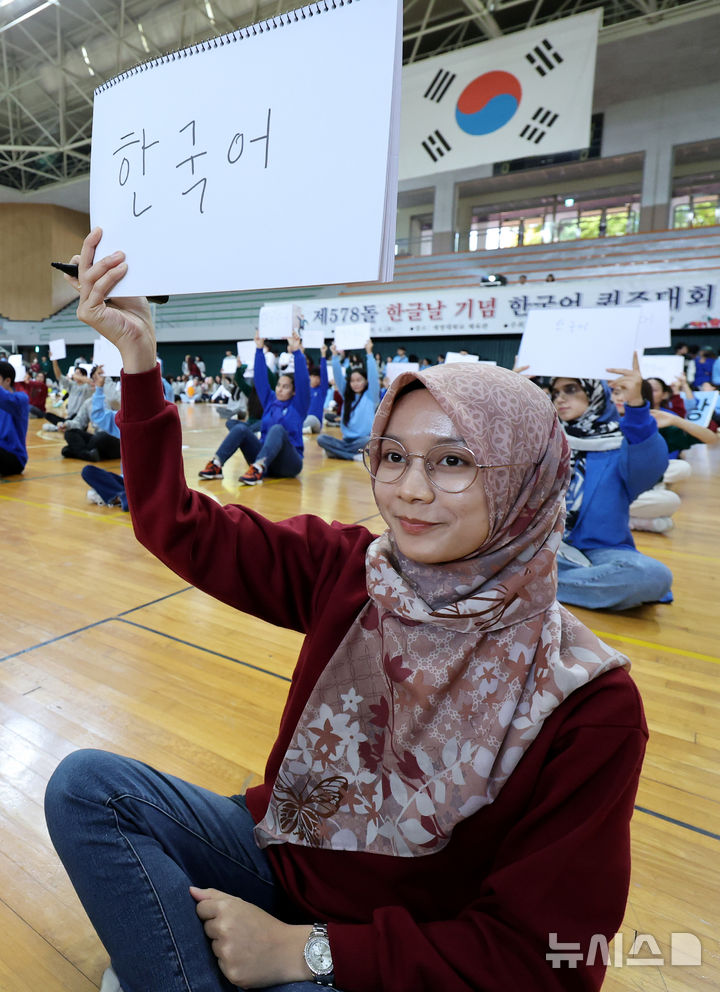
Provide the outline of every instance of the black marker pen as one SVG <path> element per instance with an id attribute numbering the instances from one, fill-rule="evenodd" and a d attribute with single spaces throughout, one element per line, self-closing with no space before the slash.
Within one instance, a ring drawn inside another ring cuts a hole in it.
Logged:
<path id="1" fill-rule="evenodd" d="M 57 262 L 50 262 L 51 266 L 68 275 L 73 278 L 78 278 L 78 268 L 77 264 Z M 148 301 L 152 303 L 163 304 L 168 302 L 170 296 L 147 296 Z"/>

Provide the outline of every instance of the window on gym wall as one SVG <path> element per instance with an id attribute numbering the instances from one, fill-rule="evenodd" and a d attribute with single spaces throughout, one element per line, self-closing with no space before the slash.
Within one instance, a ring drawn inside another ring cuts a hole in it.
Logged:
<path id="1" fill-rule="evenodd" d="M 672 220 L 672 228 L 689 228 L 711 226 L 720 224 L 720 194 L 696 194 L 690 194 L 674 197 L 671 204 Z"/>
<path id="2" fill-rule="evenodd" d="M 607 237 L 615 237 L 635 233 L 638 227 L 639 211 L 639 198 L 628 200 L 576 200 L 572 197 L 559 197 L 557 202 L 537 207 L 504 212 L 473 213 L 471 227 L 467 240 L 467 251 L 479 251 Z M 464 245 L 463 233 L 459 231 L 455 243 Z"/>

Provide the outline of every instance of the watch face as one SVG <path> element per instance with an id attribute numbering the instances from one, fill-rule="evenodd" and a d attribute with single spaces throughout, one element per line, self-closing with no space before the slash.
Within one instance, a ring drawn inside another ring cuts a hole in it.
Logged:
<path id="1" fill-rule="evenodd" d="M 333 970 L 333 965 L 329 942 L 327 938 L 323 936 L 316 936 L 310 938 L 306 946 L 305 953 L 306 960 L 311 970 L 315 973 L 321 975 L 329 974 Z"/>

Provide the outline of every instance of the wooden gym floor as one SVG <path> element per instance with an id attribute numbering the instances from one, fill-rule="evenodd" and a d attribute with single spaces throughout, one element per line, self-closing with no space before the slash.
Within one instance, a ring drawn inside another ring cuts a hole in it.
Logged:
<path id="1" fill-rule="evenodd" d="M 93 992 L 108 961 L 48 841 L 42 809 L 45 784 L 60 758 L 75 749 L 88 746 L 124 752 L 222 793 L 238 792 L 261 775 L 281 710 L 301 638 L 237 613 L 192 589 L 158 562 L 135 542 L 128 513 L 88 504 L 78 462 L 62 460 L 60 435 L 38 432 L 42 422 L 34 420 L 28 434 L 29 463 L 24 476 L 0 480 L 0 554 L 4 563 L 0 610 L 0 881 L 0 992 Z M 675 603 L 618 614 L 578 612 L 584 622 L 632 658 L 634 676 L 644 696 L 651 737 L 633 821 L 633 875 L 621 943 L 615 940 L 605 991 L 680 992 L 720 988 L 720 614 L 720 449 L 692 449 L 693 477 L 675 488 L 684 500 L 670 535 L 637 534 L 638 548 L 668 563 L 675 576 Z M 182 406 L 187 479 L 223 502 L 241 501 L 276 520 L 300 512 L 381 527 L 362 465 L 329 461 L 310 439 L 301 480 L 273 480 L 249 490 L 234 482 L 245 466 L 239 454 L 227 464 L 223 482 L 199 482 L 196 476 L 226 432 L 212 406 Z M 702 944 L 702 964 L 691 967 L 670 963 L 672 933 L 693 933 Z M 636 934 L 651 935 L 639 955 L 630 953 Z"/>

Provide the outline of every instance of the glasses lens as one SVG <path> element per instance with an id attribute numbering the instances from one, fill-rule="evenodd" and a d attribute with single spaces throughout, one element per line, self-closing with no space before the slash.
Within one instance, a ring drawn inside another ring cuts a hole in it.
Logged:
<path id="1" fill-rule="evenodd" d="M 388 438 L 372 438 L 363 451 L 363 458 L 365 466 L 370 473 L 379 483 L 391 483 L 397 481 L 405 471 L 407 464 L 407 453 L 404 447 L 398 442 Z"/>
<path id="2" fill-rule="evenodd" d="M 425 459 L 426 471 L 430 479 L 436 487 L 444 491 L 454 493 L 462 492 L 473 483 L 477 475 L 478 469 L 472 452 L 467 448 L 457 445 L 438 445 L 429 450 Z"/>
<path id="3" fill-rule="evenodd" d="M 559 388 L 551 390 L 551 398 L 553 401 L 560 395 L 572 396 L 579 392 L 581 387 L 579 385 L 571 383 Z"/>

